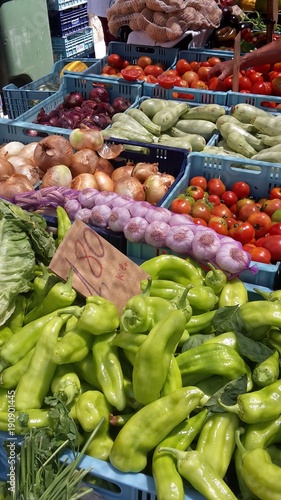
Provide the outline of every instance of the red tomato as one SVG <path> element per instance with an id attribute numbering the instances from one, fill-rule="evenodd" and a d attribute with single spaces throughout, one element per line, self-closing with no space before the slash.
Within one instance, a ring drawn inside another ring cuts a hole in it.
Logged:
<path id="1" fill-rule="evenodd" d="M 214 206 L 211 210 L 211 214 L 222 218 L 232 217 L 232 213 L 230 209 L 224 204 L 222 203 L 219 205 Z"/>
<path id="2" fill-rule="evenodd" d="M 183 214 L 190 214 L 191 212 L 192 206 L 190 202 L 187 199 L 183 198 L 177 198 L 173 200 L 170 206 L 170 210 L 174 213 Z"/>
<path id="3" fill-rule="evenodd" d="M 281 76 L 281 72 L 274 71 L 270 71 L 272 72 L 269 72 L 268 76 L 269 78 L 269 82 L 272 82 L 272 80 L 280 76 Z"/>
<path id="4" fill-rule="evenodd" d="M 227 217 L 226 219 L 225 217 L 226 224 L 227 222 L 228 229 L 230 229 L 235 224 L 238 222 L 235 218 L 231 217 Z"/>
<path id="5" fill-rule="evenodd" d="M 271 226 L 271 218 L 264 212 L 262 212 L 258 211 L 257 213 L 253 213 L 248 217 L 247 222 L 248 222 L 254 227 L 255 233 L 255 238 L 259 238 L 265 236 L 269 230 Z"/>
<path id="6" fill-rule="evenodd" d="M 243 206 L 249 204 L 255 205 L 255 201 L 253 199 L 249 198 L 241 198 L 240 200 L 239 198 L 236 204 L 236 209 L 238 214 Z"/>
<path id="7" fill-rule="evenodd" d="M 179 75 L 183 75 L 186 72 L 191 70 L 191 66 L 190 66 L 189 62 L 182 58 L 178 60 L 176 64 L 176 69 L 179 74 Z"/>
<path id="8" fill-rule="evenodd" d="M 261 210 L 267 214 L 271 217 L 274 212 L 279 209 L 281 209 L 281 199 L 275 198 L 273 199 L 269 199 L 265 201 L 262 205 L 262 206 Z"/>
<path id="9" fill-rule="evenodd" d="M 191 61 L 190 64 L 191 70 L 197 72 L 201 64 L 200 63 L 200 62 L 195 61 Z"/>
<path id="10" fill-rule="evenodd" d="M 200 67 L 210 67 L 211 66 L 209 62 L 209 60 L 205 60 L 207 61 L 203 61 L 200 63 Z"/>
<path id="11" fill-rule="evenodd" d="M 238 181 L 232 185 L 231 190 L 237 195 L 238 199 L 245 198 L 249 196 L 250 194 L 250 187 L 247 183 L 242 181 Z"/>
<path id="12" fill-rule="evenodd" d="M 268 231 L 268 234 L 271 235 L 281 235 L 281 222 L 277 222 L 273 224 L 272 224 Z"/>
<path id="13" fill-rule="evenodd" d="M 152 59 L 148 56 L 140 56 L 137 61 L 137 65 L 144 69 L 146 66 L 151 65 L 152 65 Z"/>
<path id="14" fill-rule="evenodd" d="M 255 244 L 257 247 L 261 247 L 262 246 L 264 241 L 267 236 L 266 237 L 262 237 L 257 239 L 255 242 Z"/>
<path id="15" fill-rule="evenodd" d="M 209 90 L 222 91 L 226 91 L 226 87 L 223 81 L 220 80 L 216 77 L 212 77 L 208 82 L 208 88 Z"/>
<path id="16" fill-rule="evenodd" d="M 211 216 L 209 207 L 208 206 L 205 202 L 201 200 L 197 200 L 193 206 L 192 207 L 191 213 L 192 217 L 197 218 L 201 218 L 208 222 Z"/>
<path id="17" fill-rule="evenodd" d="M 214 205 L 220 205 L 220 197 L 218 195 L 212 194 L 214 195 L 209 195 L 209 199 L 208 197 L 209 202 L 213 204 Z"/>
<path id="18" fill-rule="evenodd" d="M 186 87 L 186 88 L 188 87 L 188 83 L 186 81 L 181 78 L 180 78 L 179 82 L 175 85 L 181 87 Z"/>
<path id="19" fill-rule="evenodd" d="M 196 72 L 191 70 L 187 70 L 184 74 L 181 75 L 183 80 L 185 80 L 190 86 L 194 81 L 198 81 L 199 79 L 199 78 Z"/>
<path id="20" fill-rule="evenodd" d="M 193 221 L 194 224 L 196 224 L 200 225 L 205 226 L 207 227 L 208 225 L 206 221 L 204 219 L 200 218 L 194 218 Z"/>
<path id="21" fill-rule="evenodd" d="M 213 56 L 208 59 L 208 63 L 212 66 L 216 66 L 215 65 L 220 63 L 221 61 L 221 59 L 219 57 Z"/>
<path id="22" fill-rule="evenodd" d="M 267 74 L 269 72 L 270 68 L 270 64 L 262 64 L 264 65 L 260 65 L 254 66 L 254 69 L 256 72 L 263 73 Z"/>
<path id="23" fill-rule="evenodd" d="M 220 197 L 221 197 L 224 192 L 226 191 L 226 187 L 222 181 L 218 178 L 213 178 L 209 180 L 207 184 L 207 188 L 210 195 L 214 194 Z"/>
<path id="24" fill-rule="evenodd" d="M 253 261 L 269 264 L 271 263 L 271 253 L 266 248 L 260 247 L 253 247 L 249 252 L 251 256 Z"/>
<path id="25" fill-rule="evenodd" d="M 267 236 L 264 240 L 262 246 L 268 250 L 271 254 L 272 259 L 273 263 L 281 260 L 281 235 L 273 235 L 271 236 Z"/>
<path id="26" fill-rule="evenodd" d="M 228 233 L 228 227 L 226 221 L 222 218 L 215 216 L 213 217 L 211 217 L 208 222 L 208 226 L 219 234 L 226 236 Z"/>
<path id="27" fill-rule="evenodd" d="M 276 62 L 278 63 L 274 63 L 273 67 L 273 71 L 281 72 L 281 62 Z"/>
<path id="28" fill-rule="evenodd" d="M 272 94 L 277 96 L 281 96 L 281 76 L 274 78 L 271 83 L 272 87 Z"/>
<path id="29" fill-rule="evenodd" d="M 152 75 L 141 75 L 140 80 L 145 81 L 148 83 L 152 83 L 153 84 L 157 83 L 157 78 Z"/>
<path id="30" fill-rule="evenodd" d="M 270 92 L 268 91 L 270 90 L 268 86 L 265 82 L 257 82 L 255 83 L 254 83 L 251 89 L 251 92 L 254 94 L 269 95 Z M 267 83 L 269 83 L 268 81 Z"/>
<path id="31" fill-rule="evenodd" d="M 230 207 L 238 201 L 238 199 L 237 194 L 230 190 L 228 190 L 224 192 L 221 197 L 222 201 L 229 207 Z"/>
<path id="32" fill-rule="evenodd" d="M 163 73 L 157 77 L 157 81 L 160 86 L 166 89 L 170 89 L 174 87 L 176 84 L 178 80 L 176 79 L 179 77 L 175 76 L 166 74 L 166 72 Z"/>
<path id="33" fill-rule="evenodd" d="M 226 88 L 226 90 L 232 90 L 233 81 L 233 77 L 231 76 L 227 77 L 223 80 L 223 81 Z"/>
<path id="34" fill-rule="evenodd" d="M 252 82 L 251 81 L 248 77 L 244 76 L 240 76 L 238 82 L 239 87 L 239 91 L 244 90 L 251 90 L 252 86 Z"/>
<path id="35" fill-rule="evenodd" d="M 205 90 L 208 90 L 208 86 L 207 83 L 202 80 L 197 80 L 199 81 L 194 81 L 190 84 L 190 88 Z"/>
<path id="36" fill-rule="evenodd" d="M 128 81 L 134 81 L 139 79 L 143 73 L 141 69 L 129 69 L 125 68 L 127 69 L 122 69 L 121 72 L 123 78 Z"/>
<path id="37" fill-rule="evenodd" d="M 238 223 L 233 225 L 233 227 L 229 230 L 228 235 L 232 237 L 234 240 L 239 241 L 244 245 L 252 241 L 254 237 L 255 233 L 253 226 L 246 221 L 244 222 Z"/>
<path id="38" fill-rule="evenodd" d="M 252 243 L 248 243 L 244 245 L 243 246 L 243 250 L 250 253 L 251 251 L 252 250 L 257 247 L 256 246 L 256 245 Z"/>
<path id="39" fill-rule="evenodd" d="M 195 176 L 190 179 L 189 184 L 191 186 L 199 186 L 205 191 L 207 188 L 207 181 L 205 177 L 203 176 Z"/>
<path id="40" fill-rule="evenodd" d="M 144 69 L 144 73 L 147 75 L 151 75 L 157 78 L 157 77 L 163 73 L 163 68 L 158 65 L 147 65 Z"/>
<path id="41" fill-rule="evenodd" d="M 122 63 L 123 61 L 120 55 L 114 53 L 109 55 L 108 54 L 107 60 L 107 64 L 114 68 L 120 69 L 122 67 Z"/>
<path id="42" fill-rule="evenodd" d="M 281 199 L 281 187 L 277 186 L 275 187 L 270 190 L 269 197 L 271 199 L 277 198 Z"/>
<path id="43" fill-rule="evenodd" d="M 251 204 L 246 204 L 242 206 L 238 213 L 238 216 L 240 220 L 244 221 L 248 220 L 249 216 L 254 213 L 259 213 L 260 211 L 259 207 L 254 203 L 249 203 Z"/>
<path id="44" fill-rule="evenodd" d="M 121 69 L 125 69 L 129 64 L 130 66 L 130 62 L 127 60 L 123 60 L 122 62 Z"/>
<path id="45" fill-rule="evenodd" d="M 202 199 L 204 196 L 204 190 L 199 186 L 194 185 L 196 186 L 191 185 L 193 186 L 188 186 L 186 190 L 186 194 L 187 194 L 196 200 Z"/>
<path id="46" fill-rule="evenodd" d="M 211 66 L 204 66 L 200 65 L 202 66 L 198 69 L 197 74 L 199 78 L 199 80 L 206 82 L 208 81 L 208 75 L 209 71 L 211 68 Z"/>

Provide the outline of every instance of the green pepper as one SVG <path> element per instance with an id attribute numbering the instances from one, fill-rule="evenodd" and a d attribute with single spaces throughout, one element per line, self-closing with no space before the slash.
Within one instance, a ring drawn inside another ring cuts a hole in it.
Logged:
<path id="1" fill-rule="evenodd" d="M 209 311 L 214 309 L 219 300 L 217 296 L 212 288 L 204 285 L 195 286 L 188 290 L 187 298 L 192 308 L 195 308 L 195 310 L 204 311 Z"/>
<path id="2" fill-rule="evenodd" d="M 48 268 L 42 263 L 40 263 L 41 272 L 40 275 L 36 276 L 33 281 L 33 291 L 28 304 L 28 312 L 38 306 L 44 299 L 50 290 L 59 280 L 57 276 L 50 272 Z"/>
<path id="3" fill-rule="evenodd" d="M 245 284 L 239 278 L 235 278 L 228 281 L 222 289 L 219 296 L 219 301 L 218 306 L 220 307 L 240 305 L 240 306 L 248 302 L 248 293 Z"/>
<path id="4" fill-rule="evenodd" d="M 76 410 L 77 418 L 81 426 L 87 433 L 92 431 L 95 428 L 102 418 L 104 418 L 104 420 L 96 435 L 97 439 L 93 438 L 86 449 L 86 453 L 96 458 L 103 460 L 107 460 L 113 444 L 113 441 L 109 434 L 109 420 L 112 409 L 111 405 L 107 401 L 103 393 L 96 390 L 91 390 L 83 393 L 78 399 L 76 406 Z"/>
<path id="5" fill-rule="evenodd" d="M 220 293 L 227 282 L 227 278 L 225 274 L 222 270 L 218 269 L 217 269 L 210 263 L 208 263 L 208 267 L 212 268 L 206 273 L 205 278 L 205 285 L 210 287 L 214 290 L 215 294 L 219 294 Z"/>
<path id="6" fill-rule="evenodd" d="M 269 292 L 256 288 L 252 289 L 266 300 L 273 302 L 281 302 L 281 290 L 276 290 Z"/>
<path id="7" fill-rule="evenodd" d="M 209 334 L 213 331 L 213 327 L 212 322 L 214 316 L 216 312 L 216 310 L 211 310 L 213 311 L 208 311 L 197 315 L 193 315 L 186 324 L 186 329 L 187 331 L 190 335 L 195 333 L 202 332 L 207 330 Z"/>
<path id="8" fill-rule="evenodd" d="M 13 333 L 11 329 L 7 326 L 3 325 L 1 326 L 0 327 L 0 348 L 2 348 L 5 343 L 12 337 Z"/>
<path id="9" fill-rule="evenodd" d="M 275 445 L 270 445 L 266 450 L 268 454 L 269 454 L 271 459 L 274 464 L 279 466 L 280 468 L 281 466 L 281 449 L 279 446 Z"/>
<path id="10" fill-rule="evenodd" d="M 152 279 L 165 279 L 174 281 L 185 286 L 191 284 L 195 286 L 204 284 L 204 278 L 201 270 L 188 260 L 171 254 L 162 254 L 148 260 L 141 264 L 141 268 L 150 275 Z"/>
<path id="11" fill-rule="evenodd" d="M 0 371 L 1 371 L 8 366 L 16 363 L 26 355 L 36 344 L 41 334 L 43 328 L 48 324 L 50 320 L 58 315 L 61 310 L 57 310 L 49 314 L 43 316 L 32 322 L 31 322 L 23 327 L 10 338 L 1 349 L 0 359 Z M 77 308 L 77 306 L 73 306 L 68 310 L 74 312 Z"/>
<path id="12" fill-rule="evenodd" d="M 57 343 L 54 349 L 53 355 L 52 359 L 54 363 L 59 365 L 68 363 L 72 363 L 80 361 L 90 352 L 92 346 L 93 340 L 92 334 L 79 328 L 77 323 L 73 330 L 68 330 L 65 334 Z"/>
<path id="13" fill-rule="evenodd" d="M 228 413 L 216 413 L 209 416 L 204 425 L 200 433 L 197 441 L 196 450 L 203 454 L 208 461 L 219 475 L 222 479 L 224 477 L 229 467 L 235 447 L 235 432 L 239 427 L 239 419 L 237 415 Z"/>
<path id="14" fill-rule="evenodd" d="M 223 344 L 227 346 L 232 348 L 238 352 L 239 352 L 239 350 L 237 338 L 236 334 L 232 331 L 228 331 L 228 332 L 213 336 L 212 338 L 207 338 L 205 344 Z"/>
<path id="15" fill-rule="evenodd" d="M 170 453 L 163 452 L 159 452 L 159 448 L 164 447 L 172 447 L 183 451 L 187 449 L 201 430 L 207 416 L 208 410 L 203 410 L 194 416 L 186 419 L 175 427 L 156 447 L 153 454 L 152 465 L 152 472 L 155 483 L 157 499 L 160 500 L 184 500 L 185 498 L 183 480 L 177 471 L 175 462 Z"/>
<path id="16" fill-rule="evenodd" d="M 247 368 L 245 363 L 241 356 L 233 349 L 223 344 L 210 344 L 204 343 L 180 354 L 176 357 L 182 375 L 183 385 L 187 385 L 196 384 L 209 376 L 216 375 L 222 375 L 226 381 L 229 381 L 241 377 L 247 373 Z"/>
<path id="17" fill-rule="evenodd" d="M 101 387 L 98 381 L 96 371 L 94 367 L 94 363 L 92 353 L 93 352 L 89 351 L 88 354 L 79 361 L 74 363 L 74 367 L 81 381 L 82 380 L 83 380 L 92 386 L 93 389 L 101 390 Z"/>
<path id="18" fill-rule="evenodd" d="M 15 418 L 13 421 L 12 426 L 9 423 L 9 412 L 0 411 L 0 431 L 9 432 L 13 432 L 17 435 L 19 435 L 27 432 L 27 429 L 48 427 L 52 426 L 53 420 L 51 416 L 49 411 L 44 409 L 29 409 L 27 414 L 28 418 L 27 423 L 27 427 L 22 425 L 22 412 L 14 412 L 13 414 Z"/>
<path id="19" fill-rule="evenodd" d="M 57 316 L 49 320 L 51 321 L 43 328 L 34 350 L 33 354 L 27 369 L 17 385 L 15 397 L 15 404 L 16 410 L 24 411 L 30 408 L 41 408 L 45 397 L 50 389 L 51 382 L 55 372 L 56 366 L 52 360 L 53 350 L 56 345 L 59 334 L 65 320 L 63 316 Z"/>
<path id="20" fill-rule="evenodd" d="M 268 358 L 261 362 L 256 364 L 255 368 L 253 370 L 253 379 L 254 383 L 260 387 L 264 387 L 270 385 L 278 379 L 279 375 L 279 355 L 278 351 L 274 351 Z"/>
<path id="21" fill-rule="evenodd" d="M 114 345 L 122 348 L 123 349 L 136 353 L 140 346 L 144 341 L 146 339 L 147 335 L 142 333 L 131 333 L 127 331 L 119 331 L 115 336 L 112 341 L 112 345 Z"/>
<path id="22" fill-rule="evenodd" d="M 27 324 L 59 308 L 67 307 L 72 305 L 76 298 L 76 291 L 72 287 L 73 269 L 71 269 L 67 280 L 65 283 L 61 282 L 54 284 L 50 290 L 38 306 L 33 309 L 25 316 L 24 323 Z"/>
<path id="23" fill-rule="evenodd" d="M 273 329 L 271 328 L 268 332 L 267 340 L 268 340 L 270 346 L 274 347 L 278 352 L 280 356 L 281 354 L 281 331 L 278 329 Z"/>
<path id="24" fill-rule="evenodd" d="M 281 380 L 277 380 L 271 384 L 256 391 L 238 395 L 236 405 L 228 406 L 219 401 L 221 406 L 227 411 L 236 413 L 243 422 L 251 424 L 261 422 L 265 422 L 278 417 L 281 412 Z"/>
<path id="25" fill-rule="evenodd" d="M 256 448 L 248 451 L 242 444 L 239 438 L 239 431 L 236 432 L 236 443 L 242 454 L 242 476 L 246 485 L 252 493 L 262 500 L 280 500 L 280 492 L 281 468 L 273 463 L 269 454 L 267 451 L 261 448 Z"/>
<path id="26" fill-rule="evenodd" d="M 80 315 L 77 326 L 80 329 L 90 333 L 94 335 L 99 335 L 111 332 L 115 330 L 119 327 L 119 316 L 117 306 L 112 302 L 105 298 L 98 296 L 91 296 L 86 298 L 86 304 L 81 310 Z"/>
<path id="27" fill-rule="evenodd" d="M 112 465 L 117 469 L 124 472 L 141 472 L 146 466 L 148 453 L 173 429 L 181 422 L 199 405 L 204 393 L 196 387 L 186 387 L 177 390 L 146 405 L 136 412 L 121 429 L 114 441 L 112 449 L 109 458 Z"/>
<path id="28" fill-rule="evenodd" d="M 66 405 L 69 405 L 80 392 L 81 386 L 79 378 L 77 374 L 75 373 L 74 368 L 71 364 L 65 364 L 57 366 L 55 371 L 54 376 L 51 382 L 51 389 L 52 393 L 60 397 L 64 401 Z"/>
<path id="29" fill-rule="evenodd" d="M 175 282 L 171 280 L 157 279 L 152 279 L 151 281 L 150 296 L 155 297 L 159 297 L 168 300 L 172 299 L 183 293 L 185 286 Z M 148 284 L 148 280 L 141 280 L 140 287 L 143 292 L 147 289 Z"/>
<path id="30" fill-rule="evenodd" d="M 133 408 L 134 410 L 138 410 L 143 406 L 138 402 L 136 401 L 133 389 L 133 385 L 131 379 L 128 379 L 125 375 L 124 380 L 124 387 L 126 398 L 127 405 L 129 408 Z"/>
<path id="31" fill-rule="evenodd" d="M 23 376 L 27 369 L 34 352 L 35 348 L 34 346 L 32 349 L 25 354 L 23 358 L 22 358 L 14 364 L 8 367 L 3 371 L 1 372 L 0 377 L 0 386 L 9 389 L 15 389 L 18 384 L 22 376 Z"/>
<path id="32" fill-rule="evenodd" d="M 110 417 L 110 425 L 114 426 L 115 427 L 123 427 L 128 420 L 132 417 L 134 413 L 125 413 L 123 414 L 117 415 L 111 414 Z"/>
<path id="33" fill-rule="evenodd" d="M 149 333 L 146 338 L 137 351 L 133 371 L 133 387 L 136 400 L 145 405 L 153 401 L 159 397 L 167 376 L 170 367 L 171 357 L 175 350 L 185 328 L 186 320 L 185 313 L 181 310 L 173 310 L 155 325 Z"/>
<path id="34" fill-rule="evenodd" d="M 232 492 L 226 483 L 215 470 L 203 454 L 195 450 L 185 452 L 174 448 L 166 447 L 162 447 L 158 450 L 161 452 L 164 451 L 169 452 L 175 456 L 177 463 L 177 469 L 181 476 L 185 479 L 200 493 L 208 500 L 237 500 L 235 495 Z"/>
<path id="35" fill-rule="evenodd" d="M 26 297 L 24 295 L 18 294 L 15 300 L 15 308 L 12 314 L 5 324 L 5 326 L 9 327 L 12 331 L 13 333 L 17 333 L 23 326 L 24 324 L 24 320 L 26 311 L 27 301 Z"/>
<path id="36" fill-rule="evenodd" d="M 8 410 L 9 393 L 8 389 L 2 388 L 0 388 L 0 413 L 3 412 L 7 412 Z"/>
<path id="37" fill-rule="evenodd" d="M 175 356 L 172 354 L 168 371 L 165 381 L 161 390 L 160 395 L 162 397 L 167 395 L 182 387 L 182 379 L 180 370 L 176 360 Z"/>
<path id="38" fill-rule="evenodd" d="M 111 343 L 116 335 L 115 331 L 95 337 L 92 347 L 93 364 L 97 379 L 107 401 L 114 407 L 121 411 L 126 407 L 126 399 L 124 385 L 124 379 L 121 364 L 119 359 L 117 347 Z"/>
<path id="39" fill-rule="evenodd" d="M 72 223 L 66 211 L 63 207 L 59 206 L 56 208 L 57 222 L 58 226 L 57 229 L 57 233 L 56 246 L 58 247 L 66 235 L 68 231 L 71 227 Z"/>
<path id="40" fill-rule="evenodd" d="M 260 340 L 264 338 L 271 327 L 281 327 L 281 303 L 276 302 L 264 301 L 259 300 L 246 303 L 240 306 L 237 310 L 237 315 L 241 325 L 241 332 L 247 336 L 255 340 Z"/>

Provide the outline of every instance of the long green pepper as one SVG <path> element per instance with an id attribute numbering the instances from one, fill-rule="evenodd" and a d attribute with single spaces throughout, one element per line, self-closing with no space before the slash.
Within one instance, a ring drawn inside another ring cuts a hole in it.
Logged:
<path id="1" fill-rule="evenodd" d="M 142 263 L 140 267 L 151 276 L 152 279 L 165 279 L 174 281 L 185 286 L 191 285 L 195 286 L 204 284 L 204 277 L 201 269 L 195 266 L 189 259 L 185 259 L 171 254 L 161 254 Z"/>

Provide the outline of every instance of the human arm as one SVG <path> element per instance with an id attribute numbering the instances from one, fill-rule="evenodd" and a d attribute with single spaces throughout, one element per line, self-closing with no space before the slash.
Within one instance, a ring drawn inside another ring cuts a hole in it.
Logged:
<path id="1" fill-rule="evenodd" d="M 268 44 L 260 48 L 246 54 L 240 58 L 240 69 L 269 63 L 272 64 L 281 61 L 281 36 L 279 38 Z M 217 75 L 219 80 L 222 80 L 233 73 L 233 59 L 231 59 L 220 63 L 212 67 L 209 72 L 209 78 Z"/>

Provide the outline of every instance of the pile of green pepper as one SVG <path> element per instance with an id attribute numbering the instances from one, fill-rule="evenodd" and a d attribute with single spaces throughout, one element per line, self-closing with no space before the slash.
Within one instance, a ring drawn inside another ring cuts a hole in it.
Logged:
<path id="1" fill-rule="evenodd" d="M 281 340 L 281 292 L 277 291 L 267 294 L 257 289 L 260 300 L 249 302 L 246 286 L 237 278 L 227 282 L 225 274 L 211 265 L 205 270 L 193 260 L 170 255 L 161 255 L 141 264 L 150 277 L 140 283 L 140 293 L 130 298 L 119 315 L 116 305 L 103 297 L 91 296 L 85 299 L 78 296 L 72 286 L 72 270 L 65 284 L 43 265 L 39 266 L 32 291 L 18 296 L 14 313 L 0 329 L 0 430 L 8 431 L 8 396 L 11 390 L 15 391 L 15 413 L 16 433 L 21 434 L 28 430 L 22 426 L 22 411 L 28 415 L 28 428 L 52 426 L 52 415 L 45 398 L 52 394 L 63 401 L 77 425 L 83 443 L 102 418 L 103 422 L 87 449 L 87 454 L 96 458 L 109 461 L 120 472 L 145 472 L 153 475 L 158 500 L 184 500 L 186 488 L 191 485 L 207 499 L 215 500 L 236 498 L 270 500 L 280 499 L 281 461 L 281 391 L 280 368 Z"/>

